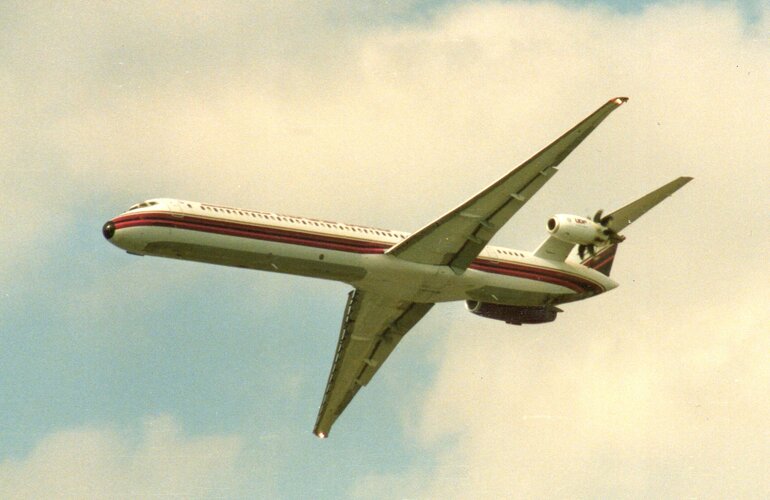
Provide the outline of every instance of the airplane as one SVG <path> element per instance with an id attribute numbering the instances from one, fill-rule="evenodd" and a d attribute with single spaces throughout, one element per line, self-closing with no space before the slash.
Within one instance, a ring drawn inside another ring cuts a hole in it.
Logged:
<path id="1" fill-rule="evenodd" d="M 618 246 L 625 238 L 620 232 L 693 178 L 680 177 L 606 216 L 600 209 L 592 218 L 560 213 L 547 219 L 548 238 L 534 251 L 523 251 L 489 245 L 492 238 L 515 213 L 558 171 L 558 166 L 609 114 L 628 100 L 625 96 L 611 99 L 540 152 L 457 207 L 413 233 L 167 198 L 151 199 L 135 205 L 103 225 L 103 237 L 130 254 L 156 256 L 332 280 L 352 286 L 344 311 L 337 345 L 313 433 L 323 439 L 362 386 L 366 386 L 407 332 L 415 326 L 437 302 L 464 301 L 470 313 L 516 325 L 554 322 L 562 304 L 590 298 L 618 287 L 609 277 Z"/>

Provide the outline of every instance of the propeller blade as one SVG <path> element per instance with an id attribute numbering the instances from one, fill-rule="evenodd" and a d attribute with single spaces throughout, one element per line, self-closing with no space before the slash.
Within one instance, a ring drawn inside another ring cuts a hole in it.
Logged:
<path id="1" fill-rule="evenodd" d="M 612 215 L 607 215 L 600 219 L 600 224 L 605 227 L 608 226 L 609 222 L 611 222 L 613 218 Z"/>
<path id="2" fill-rule="evenodd" d="M 578 248 L 578 255 L 581 261 L 585 258 L 584 257 L 586 247 L 583 245 L 579 245 Z"/>
<path id="3" fill-rule="evenodd" d="M 603 212 L 603 209 L 599 209 L 595 214 L 593 218 L 593 222 L 598 223 L 601 221 Z"/>

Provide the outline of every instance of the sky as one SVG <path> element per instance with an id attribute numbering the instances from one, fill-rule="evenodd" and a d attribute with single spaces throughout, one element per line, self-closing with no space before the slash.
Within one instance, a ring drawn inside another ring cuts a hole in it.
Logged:
<path id="1" fill-rule="evenodd" d="M 527 2 L 314 0 L 303 2 L 61 2 L 4 2 L 0 8 L 0 398 L 0 498 L 253 498 L 642 497 L 763 498 L 770 496 L 770 267 L 767 263 L 770 133 L 770 4 L 761 1 Z M 555 323 L 517 327 L 472 316 L 459 303 L 438 305 L 407 337 L 322 442 L 311 434 L 332 359 L 348 287 L 337 283 L 128 255 L 103 240 L 102 223 L 144 198 L 171 197 L 411 231 L 438 217 L 535 153 L 613 96 L 631 97 L 561 165 L 560 173 L 496 237 L 493 243 L 532 251 L 546 236 L 545 222 L 552 213 L 588 214 L 615 209 L 680 175 L 696 179 L 625 231 L 612 274 L 622 286 L 605 295 L 566 306 Z"/>

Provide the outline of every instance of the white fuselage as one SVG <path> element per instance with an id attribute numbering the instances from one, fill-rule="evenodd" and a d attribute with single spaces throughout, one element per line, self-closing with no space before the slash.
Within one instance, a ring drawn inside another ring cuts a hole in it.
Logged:
<path id="1" fill-rule="evenodd" d="M 448 267 L 412 263 L 387 254 L 388 249 L 408 237 L 408 233 L 201 203 L 158 198 L 138 205 L 105 224 L 104 235 L 115 245 L 133 254 L 159 256 L 341 281 L 358 288 L 413 302 L 440 302 L 460 300 L 473 300 L 523 306 L 532 306 L 563 303 L 587 298 L 614 288 L 617 284 L 601 273 L 576 263 L 553 261 L 536 257 L 527 252 L 491 246 L 487 246 L 464 273 L 457 274 Z"/>

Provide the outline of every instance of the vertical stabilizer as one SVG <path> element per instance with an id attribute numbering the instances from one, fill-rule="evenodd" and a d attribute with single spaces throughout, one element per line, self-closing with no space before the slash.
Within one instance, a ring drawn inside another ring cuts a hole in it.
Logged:
<path id="1" fill-rule="evenodd" d="M 619 243 L 613 243 L 602 249 L 597 253 L 581 262 L 582 265 L 596 270 L 609 277 Z"/>

